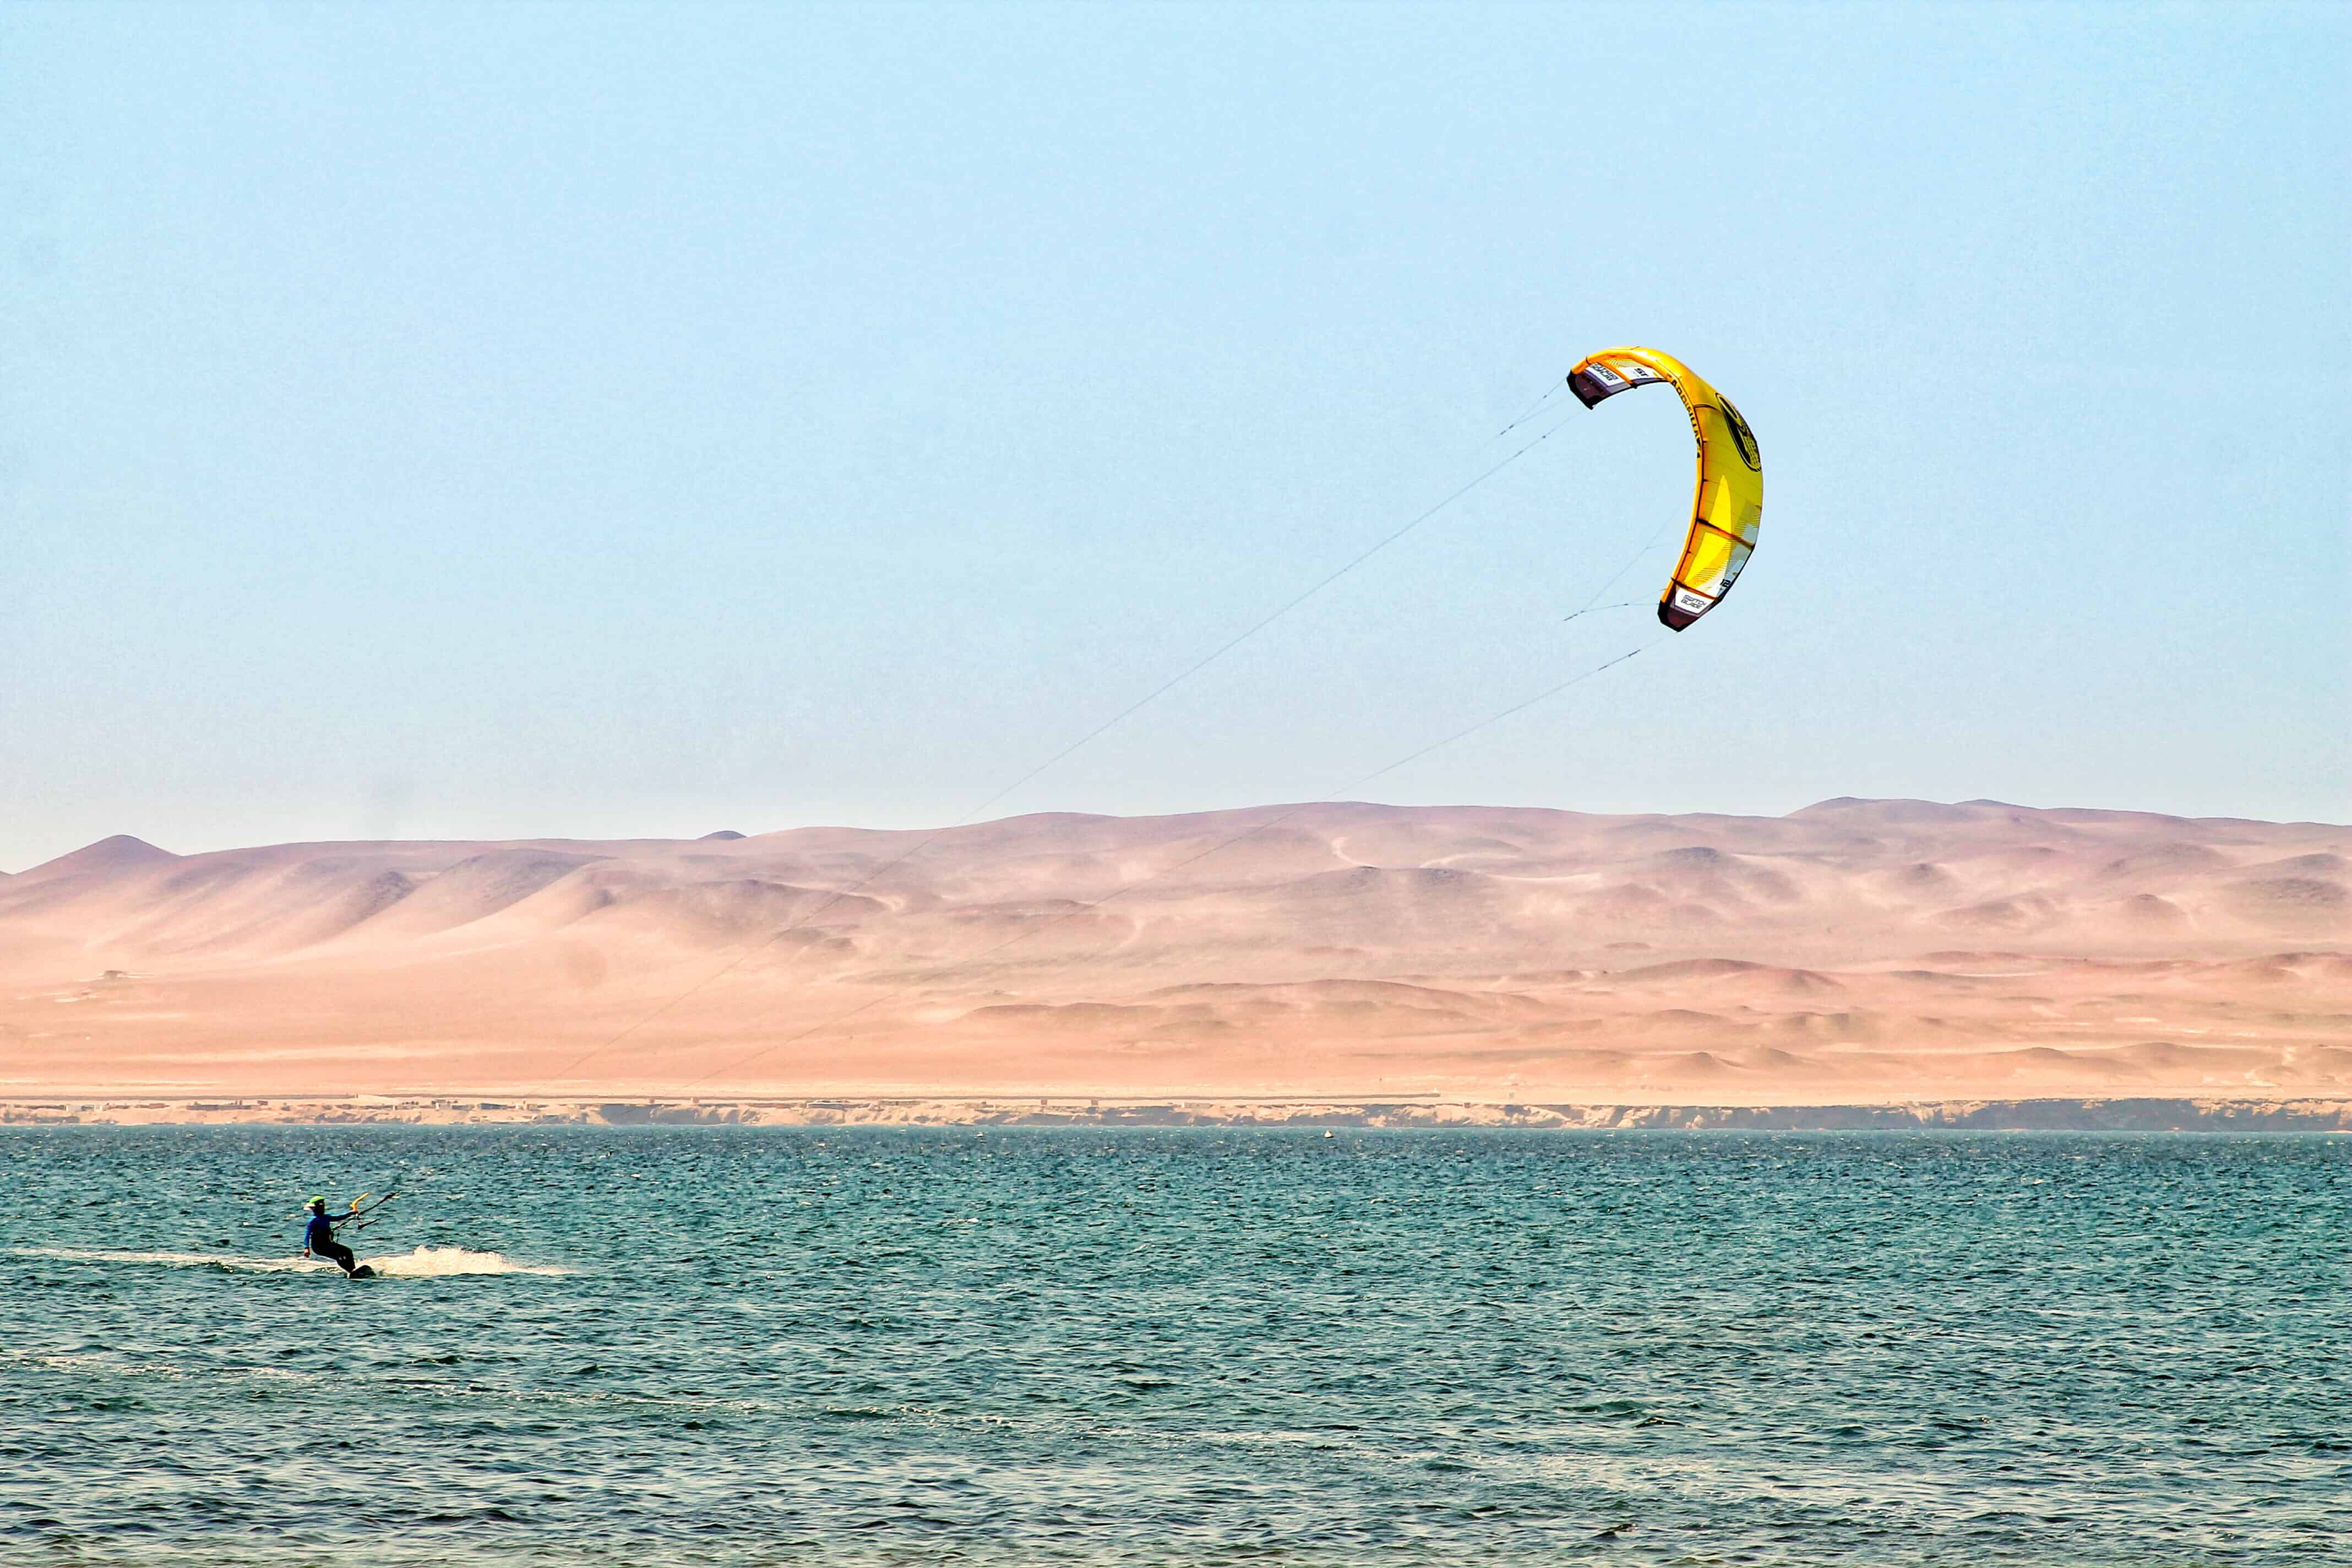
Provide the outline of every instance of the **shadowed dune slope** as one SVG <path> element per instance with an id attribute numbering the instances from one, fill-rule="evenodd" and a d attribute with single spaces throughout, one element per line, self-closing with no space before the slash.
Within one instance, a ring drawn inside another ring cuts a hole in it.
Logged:
<path id="1" fill-rule="evenodd" d="M 2076 809 L 1846 798 L 1772 818 L 1332 803 L 1144 818 L 1048 813 L 927 833 L 822 827 L 673 840 L 293 844 L 179 856 L 122 835 L 0 879 L 0 1079 L 24 1087 L 430 1090 L 540 1085 L 997 1092 L 1412 1093 L 1633 1099 L 1690 1093 L 1760 1104 L 1961 1094 L 2342 1092 L 2352 1079 L 2352 828 Z"/>

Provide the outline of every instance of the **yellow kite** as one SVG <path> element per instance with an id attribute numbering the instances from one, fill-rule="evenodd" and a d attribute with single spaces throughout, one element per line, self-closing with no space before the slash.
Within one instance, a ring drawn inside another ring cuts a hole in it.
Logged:
<path id="1" fill-rule="evenodd" d="M 1569 386 L 1588 408 L 1633 387 L 1664 382 L 1672 385 L 1685 404 L 1697 445 L 1697 472 L 1692 516 L 1678 564 L 1662 594 L 1656 615 L 1672 630 L 1684 630 L 1727 596 L 1753 551 L 1759 534 L 1762 490 L 1759 451 L 1755 437 L 1736 406 L 1680 361 L 1657 350 L 1631 346 L 1604 349 L 1583 359 L 1569 373 Z"/>

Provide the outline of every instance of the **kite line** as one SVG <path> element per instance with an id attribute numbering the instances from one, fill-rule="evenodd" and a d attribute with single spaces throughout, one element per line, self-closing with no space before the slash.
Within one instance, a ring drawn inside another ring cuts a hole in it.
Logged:
<path id="1" fill-rule="evenodd" d="M 720 966 L 564 1065 L 551 1081 L 563 1081 L 586 1062 L 622 1043 L 848 897 L 853 897 L 887 872 L 908 861 L 942 836 L 970 823 L 1001 801 L 1236 649 L 1535 450 L 1576 417 L 1572 414 L 1554 423 L 1286 602 L 947 824 L 931 830 L 894 858 L 885 861 L 847 887 L 832 891 L 812 908 L 741 951 Z M 1550 399 L 1549 395 L 1503 432 L 1525 423 Z"/>
<path id="2" fill-rule="evenodd" d="M 825 1031 L 869 1009 L 912 994 L 936 983 L 942 975 L 971 967 L 1002 952 L 1157 882 L 1305 813 L 1322 802 L 1309 801 L 1290 806 L 1194 854 L 1023 931 L 984 950 L 949 963 L 927 980 L 910 983 L 809 1026 L 796 1033 L 727 1062 L 682 1086 L 691 1089 Z M 1329 798 L 1342 797 L 1445 747 L 1513 716 L 1633 658 L 1664 639 L 1654 638 L 1427 744 L 1339 787 Z"/>

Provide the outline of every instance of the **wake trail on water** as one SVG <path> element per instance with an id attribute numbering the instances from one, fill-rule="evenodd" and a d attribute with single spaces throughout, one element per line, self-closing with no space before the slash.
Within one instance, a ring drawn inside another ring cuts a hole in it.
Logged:
<path id="1" fill-rule="evenodd" d="M 64 1247 L 12 1247 L 16 1256 L 49 1258 L 74 1261 L 180 1268 L 213 1268 L 238 1273 L 340 1272 L 331 1262 L 300 1257 L 257 1258 L 232 1255 L 166 1251 L 139 1251 Z M 460 1247 L 417 1247 L 407 1254 L 362 1258 L 378 1277 L 404 1279 L 510 1275 L 563 1277 L 576 1271 L 558 1266 L 520 1263 L 496 1252 L 478 1252 Z"/>

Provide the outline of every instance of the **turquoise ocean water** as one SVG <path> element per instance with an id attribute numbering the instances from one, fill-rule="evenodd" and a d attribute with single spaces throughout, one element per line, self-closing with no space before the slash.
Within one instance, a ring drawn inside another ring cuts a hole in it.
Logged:
<path id="1" fill-rule="evenodd" d="M 2352 1140 L 2328 1137 L 957 1130 L 62 1129 L 0 1131 L 0 1563 L 2352 1563 Z M 361 1283 L 298 1262 L 299 1198 L 383 1188 L 399 1173 L 404 1194 L 357 1242 L 388 1277 Z"/>

